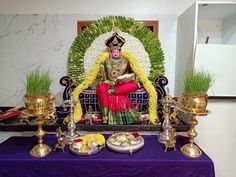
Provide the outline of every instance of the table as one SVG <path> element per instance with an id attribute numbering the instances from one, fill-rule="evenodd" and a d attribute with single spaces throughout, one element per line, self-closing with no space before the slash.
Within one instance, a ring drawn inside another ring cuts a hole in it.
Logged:
<path id="1" fill-rule="evenodd" d="M 202 157 L 194 159 L 185 156 L 180 152 L 180 148 L 189 140 L 185 137 L 177 136 L 177 142 L 176 151 L 170 149 L 166 152 L 164 152 L 164 146 L 157 141 L 157 137 L 153 135 L 148 136 L 144 136 L 145 143 L 144 148 L 132 155 L 115 153 L 107 148 L 95 155 L 91 156 L 77 156 L 69 152 L 68 146 L 65 150 L 65 154 L 59 151 L 52 151 L 49 156 L 40 159 L 32 157 L 29 152 L 32 147 L 37 144 L 37 137 L 11 137 L 0 145 L 0 177 L 81 177 L 85 177 L 89 176 L 98 177 L 121 177 L 125 176 L 130 177 L 137 177 L 141 176 L 148 177 L 214 177 L 214 165 L 211 159 L 203 152 Z M 44 139 L 47 144 L 54 148 L 56 141 L 56 137 L 53 135 L 47 135 Z"/>

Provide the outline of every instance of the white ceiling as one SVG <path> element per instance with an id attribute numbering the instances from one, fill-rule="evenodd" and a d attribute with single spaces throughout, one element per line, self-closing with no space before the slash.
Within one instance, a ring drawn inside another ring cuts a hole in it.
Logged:
<path id="1" fill-rule="evenodd" d="M 211 18 L 222 19 L 226 17 L 231 16 L 231 15 L 236 14 L 236 4 L 199 4 L 199 18 Z"/>

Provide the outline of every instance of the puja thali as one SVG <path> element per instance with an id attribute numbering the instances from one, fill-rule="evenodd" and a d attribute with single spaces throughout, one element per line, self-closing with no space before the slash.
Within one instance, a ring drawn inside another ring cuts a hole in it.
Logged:
<path id="1" fill-rule="evenodd" d="M 98 153 L 104 149 L 105 145 L 101 146 L 100 146 L 95 150 L 90 150 L 90 149 L 86 151 L 82 151 L 79 149 L 72 146 L 74 145 L 70 144 L 69 147 L 70 150 L 73 154 L 78 155 L 86 155 L 84 156 L 89 155 L 93 155 Z"/>
<path id="2" fill-rule="evenodd" d="M 103 135 L 99 134 L 87 134 L 89 135 L 82 136 L 74 140 L 73 140 L 72 144 L 69 145 L 69 148 L 72 153 L 76 155 L 93 155 L 98 153 L 104 149 L 105 145 L 105 139 Z"/>
<path id="3" fill-rule="evenodd" d="M 120 132 L 114 134 L 109 137 L 106 143 L 108 147 L 112 150 L 116 152 L 123 153 L 127 153 L 132 154 L 132 153 L 137 151 L 141 149 L 144 145 L 144 140 L 142 136 L 141 136 L 136 132 L 131 133 L 129 132 Z"/>

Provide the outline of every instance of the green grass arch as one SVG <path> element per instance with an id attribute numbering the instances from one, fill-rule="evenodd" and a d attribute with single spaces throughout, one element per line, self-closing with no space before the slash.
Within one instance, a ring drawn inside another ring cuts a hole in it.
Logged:
<path id="1" fill-rule="evenodd" d="M 90 46 L 93 41 L 99 36 L 104 33 L 113 31 L 115 27 L 119 27 L 122 32 L 126 32 L 132 35 L 140 40 L 143 44 L 149 56 L 151 64 L 151 68 L 149 76 L 150 81 L 154 82 L 156 77 L 164 74 L 164 55 L 162 50 L 160 44 L 159 40 L 155 37 L 153 33 L 141 23 L 137 21 L 132 18 L 129 18 L 121 16 L 107 16 L 99 20 L 95 21 L 90 25 L 77 37 L 75 39 L 69 51 L 68 58 L 68 75 L 72 78 L 73 82 L 78 85 L 85 79 L 84 64 L 84 56 L 86 51 Z"/>

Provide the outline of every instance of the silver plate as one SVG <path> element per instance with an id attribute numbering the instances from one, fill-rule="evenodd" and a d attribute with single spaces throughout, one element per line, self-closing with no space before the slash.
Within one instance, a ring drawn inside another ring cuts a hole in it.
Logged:
<path id="1" fill-rule="evenodd" d="M 140 136 L 137 138 L 138 144 L 131 144 L 128 146 L 116 145 L 110 142 L 110 139 L 116 137 L 126 135 L 131 135 L 131 133 L 125 132 L 122 132 L 118 133 L 111 135 L 108 139 L 106 143 L 108 147 L 112 150 L 116 152 L 123 153 L 127 153 L 132 154 L 132 153 L 137 151 L 141 149 L 142 147 L 143 149 L 144 144 L 144 140 L 142 136 Z"/>
<path id="2" fill-rule="evenodd" d="M 70 144 L 69 147 L 70 151 L 74 154 L 76 155 L 80 155 L 87 156 L 96 154 L 100 152 L 104 149 L 105 145 L 105 144 L 101 146 L 99 146 L 97 150 L 93 151 L 83 152 L 79 151 L 79 149 L 77 148 L 73 148 L 72 144 Z"/>

